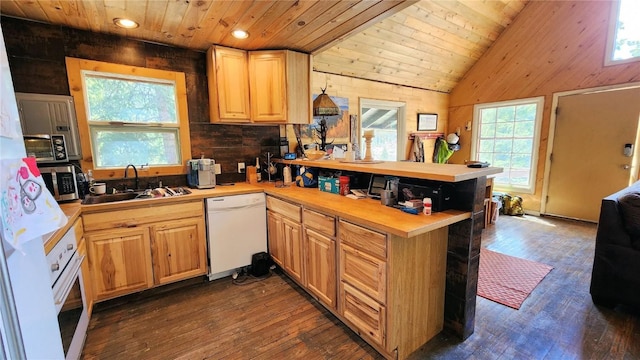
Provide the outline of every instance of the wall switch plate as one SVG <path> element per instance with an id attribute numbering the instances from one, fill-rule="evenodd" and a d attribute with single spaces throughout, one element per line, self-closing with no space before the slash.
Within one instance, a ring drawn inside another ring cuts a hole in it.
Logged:
<path id="1" fill-rule="evenodd" d="M 238 173 L 244 173 L 245 171 L 245 163 L 243 162 L 239 162 L 238 165 Z"/>
<path id="2" fill-rule="evenodd" d="M 217 163 L 215 164 L 214 165 L 214 173 L 217 175 L 221 174 L 221 164 Z"/>

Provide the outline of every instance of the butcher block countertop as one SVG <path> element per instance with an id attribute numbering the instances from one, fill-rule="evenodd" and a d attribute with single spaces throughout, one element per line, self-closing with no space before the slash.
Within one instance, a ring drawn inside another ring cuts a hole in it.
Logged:
<path id="1" fill-rule="evenodd" d="M 82 213 L 88 213 L 138 208 L 144 211 L 160 204 L 169 204 L 215 197 L 262 192 L 330 214 L 365 225 L 377 230 L 407 238 L 424 233 L 470 218 L 470 212 L 451 210 L 425 215 L 421 214 L 417 215 L 408 214 L 394 208 L 381 205 L 378 200 L 368 199 L 355 200 L 335 194 L 320 191 L 316 188 L 300 188 L 292 184 L 286 187 L 276 188 L 274 183 L 263 182 L 254 185 L 246 183 L 236 183 L 232 185 L 219 184 L 213 189 L 190 189 L 191 194 L 171 197 L 138 199 L 89 205 L 82 205 L 77 201 L 61 204 L 61 208 L 69 220 L 67 224 L 60 229 L 45 236 L 45 252 L 49 252 Z M 349 163 L 334 160 L 279 160 L 283 163 L 302 165 L 313 167 L 424 179 L 452 182 L 462 181 L 496 174 L 502 172 L 502 168 L 489 167 L 485 168 L 469 168 L 464 165 L 420 163 L 410 162 Z"/>
<path id="2" fill-rule="evenodd" d="M 266 194 L 291 201 L 319 211 L 353 221 L 379 231 L 407 238 L 422 234 L 470 218 L 471 213 L 457 210 L 449 210 L 441 212 L 435 212 L 430 215 L 425 215 L 421 213 L 417 215 L 409 214 L 395 208 L 382 205 L 379 200 L 369 199 L 352 199 L 336 194 L 321 191 L 316 188 L 302 188 L 292 185 L 282 188 L 276 188 L 274 184 L 261 184 Z"/>
<path id="3" fill-rule="evenodd" d="M 315 167 L 328 169 L 352 171 L 384 175 L 391 175 L 401 177 L 451 182 L 457 182 L 497 174 L 503 172 L 503 169 L 498 167 L 474 168 L 470 168 L 465 165 L 453 164 L 437 164 L 433 163 L 384 161 L 372 163 L 358 162 L 344 162 L 337 160 L 277 160 L 284 164 L 302 165 L 310 167 Z"/>

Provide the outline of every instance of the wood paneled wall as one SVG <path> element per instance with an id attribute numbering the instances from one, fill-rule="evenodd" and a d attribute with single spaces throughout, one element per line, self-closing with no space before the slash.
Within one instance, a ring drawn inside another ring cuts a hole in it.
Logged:
<path id="1" fill-rule="evenodd" d="M 221 164 L 222 174 L 218 179 L 219 182 L 234 181 L 244 181 L 244 174 L 237 174 L 237 161 L 245 161 L 249 165 L 255 164 L 255 158 L 267 152 L 279 153 L 279 126 L 267 126 L 215 125 L 209 123 L 208 96 L 205 53 L 174 47 L 137 41 L 118 36 L 102 34 L 33 22 L 3 16 L 1 20 L 15 92 L 70 95 L 65 66 L 65 56 L 159 69 L 185 72 L 186 77 L 187 97 L 191 139 L 191 156 L 198 159 L 201 155 L 212 157 Z"/>
<path id="2" fill-rule="evenodd" d="M 640 81 L 640 62 L 605 67 L 604 62 L 611 1 L 531 1 L 492 46 L 478 61 L 451 93 L 448 130 L 452 131 L 459 127 L 464 130 L 467 121 L 472 121 L 474 104 L 541 96 L 545 96 L 545 102 L 535 191 L 533 195 L 523 194 L 525 209 L 540 211 L 543 182 L 548 141 L 553 93 Z M 462 149 L 453 155 L 449 162 L 462 163 L 470 158 L 470 145 L 471 131 L 463 130 L 461 138 Z"/>
<path id="3" fill-rule="evenodd" d="M 331 74 L 322 73 L 314 71 L 312 75 L 312 93 L 319 93 L 321 88 L 327 87 L 326 93 L 331 96 L 349 98 L 349 113 L 357 115 L 360 120 L 359 107 L 359 98 L 406 102 L 406 118 L 402 120 L 406 122 L 406 137 L 417 129 L 417 113 L 438 113 L 438 132 L 445 132 L 447 126 L 449 99 L 449 95 L 444 93 L 413 88 Z M 433 151 L 433 140 L 425 142 L 425 157 L 430 161 Z M 406 157 L 413 142 L 407 140 Z"/>

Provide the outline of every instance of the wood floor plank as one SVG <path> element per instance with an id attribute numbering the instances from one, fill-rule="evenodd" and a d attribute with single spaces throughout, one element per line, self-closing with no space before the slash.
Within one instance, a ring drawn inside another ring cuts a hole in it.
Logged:
<path id="1" fill-rule="evenodd" d="M 230 359 L 379 360 L 383 357 L 287 277 L 278 272 L 264 280 L 235 286 L 229 277 L 213 281 L 191 281 L 166 291 L 157 289 L 97 304 L 91 319 L 82 359 Z M 551 218 L 527 216 L 519 217 L 500 216 L 495 225 L 490 225 L 483 231 L 483 247 L 506 254 L 548 264 L 554 268 L 525 301 L 519 311 L 479 297 L 477 301 L 475 333 L 463 343 L 457 336 L 442 332 L 412 355 L 412 359 L 640 359 L 640 316 L 632 310 L 621 308 L 611 309 L 596 307 L 590 299 L 589 288 L 594 248 L 596 225 Z"/>

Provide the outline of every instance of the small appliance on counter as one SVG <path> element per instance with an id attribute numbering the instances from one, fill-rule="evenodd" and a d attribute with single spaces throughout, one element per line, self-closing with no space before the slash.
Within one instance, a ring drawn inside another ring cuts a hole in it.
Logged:
<path id="1" fill-rule="evenodd" d="M 188 185 L 193 188 L 204 189 L 215 188 L 216 183 L 215 166 L 215 161 L 211 159 L 200 158 L 202 159 L 190 160 L 187 163 L 188 170 L 187 177 Z"/>

